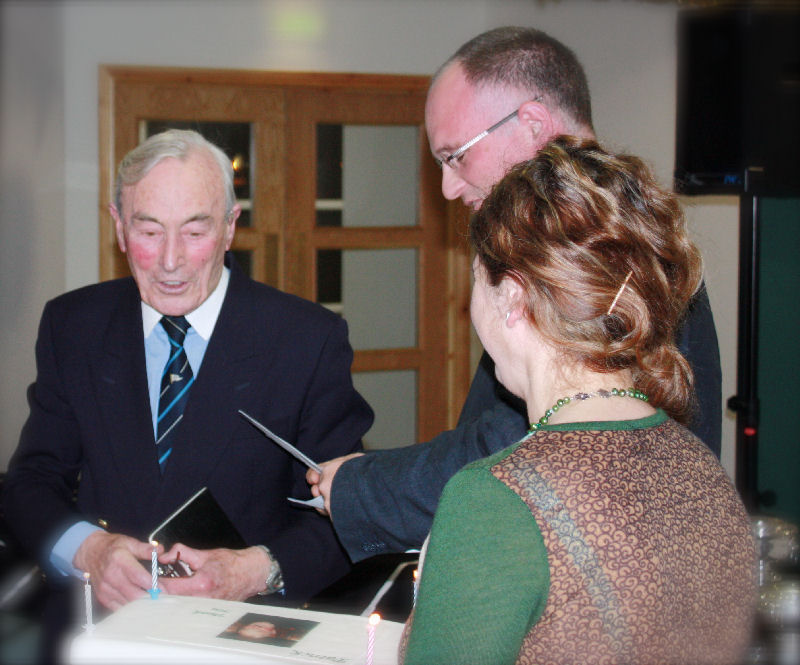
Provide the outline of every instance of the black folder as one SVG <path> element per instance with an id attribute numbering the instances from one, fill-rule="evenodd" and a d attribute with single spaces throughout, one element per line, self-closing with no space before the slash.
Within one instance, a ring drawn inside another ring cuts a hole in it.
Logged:
<path id="1" fill-rule="evenodd" d="M 241 549 L 247 546 L 243 538 L 208 489 L 204 487 L 192 496 L 163 522 L 149 535 L 148 540 L 160 542 L 167 551 L 173 544 L 179 542 L 195 549 L 209 549 L 218 548 Z"/>

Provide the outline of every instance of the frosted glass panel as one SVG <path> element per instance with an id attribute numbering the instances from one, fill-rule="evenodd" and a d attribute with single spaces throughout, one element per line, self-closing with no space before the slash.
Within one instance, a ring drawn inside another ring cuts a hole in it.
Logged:
<path id="1" fill-rule="evenodd" d="M 375 412 L 375 422 L 364 438 L 364 446 L 369 449 L 390 448 L 416 444 L 416 417 L 417 381 L 416 372 L 412 370 L 404 371 L 368 372 L 353 374 L 354 386 L 368 402 Z"/>
<path id="2" fill-rule="evenodd" d="M 349 324 L 351 345 L 357 350 L 417 347 L 417 249 L 393 249 L 388 250 L 343 250 L 342 255 L 342 314 Z"/>
<path id="3" fill-rule="evenodd" d="M 363 126 L 345 125 L 343 135 L 343 214 L 342 223 L 344 227 L 399 226 L 415 226 L 417 222 L 418 140 L 416 126 Z"/>

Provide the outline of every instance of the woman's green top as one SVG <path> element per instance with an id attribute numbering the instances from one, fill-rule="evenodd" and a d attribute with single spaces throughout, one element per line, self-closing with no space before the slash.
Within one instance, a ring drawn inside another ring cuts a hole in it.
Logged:
<path id="1" fill-rule="evenodd" d="M 698 439 L 659 410 L 652 416 L 634 421 L 574 423 L 548 426 L 493 456 L 471 463 L 452 478 L 442 493 L 425 554 L 418 597 L 405 647 L 405 665 L 537 663 L 732 662 L 741 654 L 752 617 L 754 555 L 747 517 L 733 487 L 716 459 Z"/>

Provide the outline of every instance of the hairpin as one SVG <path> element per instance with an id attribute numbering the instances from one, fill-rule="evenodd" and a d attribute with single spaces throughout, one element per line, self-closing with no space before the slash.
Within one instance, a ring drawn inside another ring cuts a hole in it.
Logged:
<path id="1" fill-rule="evenodd" d="M 606 315 L 610 316 L 625 288 L 632 275 L 632 269 L 627 275 L 621 286 L 615 296 L 607 311 Z"/>

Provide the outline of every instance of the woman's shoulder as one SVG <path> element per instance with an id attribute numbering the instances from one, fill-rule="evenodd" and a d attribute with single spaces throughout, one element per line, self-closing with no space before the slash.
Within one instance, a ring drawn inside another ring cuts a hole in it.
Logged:
<path id="1" fill-rule="evenodd" d="M 526 434 L 523 438 L 492 454 L 466 464 L 458 473 L 479 473 L 490 470 L 494 466 L 510 456 L 529 439 L 530 435 Z"/>

